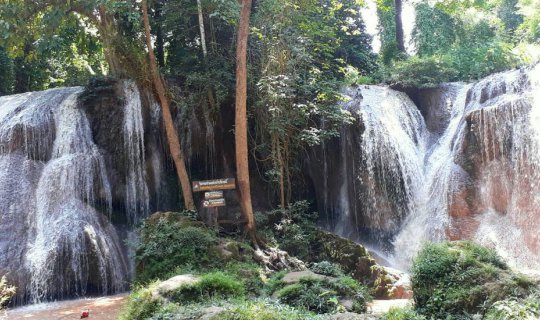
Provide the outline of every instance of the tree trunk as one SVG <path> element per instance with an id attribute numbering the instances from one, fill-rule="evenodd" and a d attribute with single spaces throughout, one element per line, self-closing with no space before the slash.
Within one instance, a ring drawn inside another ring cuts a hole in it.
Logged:
<path id="1" fill-rule="evenodd" d="M 202 7 L 201 0 L 197 0 L 198 17 L 199 23 L 199 27 L 201 40 L 201 44 L 203 53 L 203 55 L 206 62 L 207 55 L 207 52 L 206 41 L 204 23 Z"/>
<path id="2" fill-rule="evenodd" d="M 249 23 L 252 0 L 242 0 L 242 6 L 237 37 L 236 60 L 236 98 L 235 121 L 235 138 L 236 160 L 237 179 L 242 212 L 247 221 L 246 230 L 250 236 L 255 246 L 257 246 L 256 233 L 250 189 L 247 131 L 247 112 L 246 108 L 247 100 L 247 47 L 249 31 Z"/>
<path id="3" fill-rule="evenodd" d="M 186 209 L 191 210 L 195 210 L 194 202 L 189 177 L 185 165 L 180 142 L 175 128 L 170 109 L 170 107 L 164 84 L 158 69 L 157 64 L 152 45 L 149 20 L 148 15 L 147 0 L 143 0 L 142 3 L 144 29 L 145 27 L 146 43 L 148 48 L 150 68 L 151 70 L 153 83 L 159 98 L 162 110 L 167 139 L 171 153 L 181 185 Z"/>
<path id="4" fill-rule="evenodd" d="M 402 17 L 402 0 L 395 0 L 395 15 L 396 37 L 397 47 L 399 51 L 405 53 L 404 36 Z"/>

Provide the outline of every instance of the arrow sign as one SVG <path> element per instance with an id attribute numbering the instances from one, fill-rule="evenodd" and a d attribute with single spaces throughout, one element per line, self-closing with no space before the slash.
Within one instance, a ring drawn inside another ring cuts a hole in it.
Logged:
<path id="1" fill-rule="evenodd" d="M 217 199 L 208 199 L 203 201 L 203 207 L 207 208 L 216 207 L 222 207 L 226 205 L 225 200 L 224 198 L 221 198 Z"/>
<path id="2" fill-rule="evenodd" d="M 223 191 L 211 191 L 209 192 L 205 192 L 204 197 L 206 199 L 216 199 L 223 198 Z"/>

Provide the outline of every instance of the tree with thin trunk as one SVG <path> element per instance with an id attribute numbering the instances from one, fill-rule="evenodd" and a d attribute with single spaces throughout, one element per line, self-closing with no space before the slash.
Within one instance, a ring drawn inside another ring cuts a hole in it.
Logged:
<path id="1" fill-rule="evenodd" d="M 402 0 L 395 0 L 395 21 L 396 33 L 395 31 L 396 37 L 397 47 L 399 51 L 405 53 L 404 36 L 402 17 Z"/>
<path id="2" fill-rule="evenodd" d="M 247 100 L 247 47 L 249 32 L 249 22 L 252 4 L 252 0 L 242 0 L 242 5 L 237 37 L 236 60 L 236 97 L 235 120 L 235 139 L 236 159 L 237 181 L 240 195 L 241 209 L 243 214 L 247 221 L 246 230 L 256 247 L 257 246 L 256 233 L 251 197 L 249 173 L 247 130 L 247 112 L 246 108 Z"/>
<path id="3" fill-rule="evenodd" d="M 143 21 L 148 51 L 150 68 L 153 84 L 159 98 L 165 127 L 167 140 L 181 186 L 186 209 L 191 210 L 195 210 L 194 202 L 189 177 L 186 168 L 181 146 L 171 113 L 170 106 L 166 91 L 164 82 L 159 71 L 153 49 L 150 28 L 148 13 L 147 0 L 142 0 Z"/>

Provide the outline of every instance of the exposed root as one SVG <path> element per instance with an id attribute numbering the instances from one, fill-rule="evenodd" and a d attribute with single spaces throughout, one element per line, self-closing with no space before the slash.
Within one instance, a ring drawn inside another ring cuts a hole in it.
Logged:
<path id="1" fill-rule="evenodd" d="M 305 270 L 306 267 L 304 262 L 294 257 L 292 257 L 285 251 L 274 248 L 269 247 L 264 249 L 256 249 L 254 253 L 254 259 L 258 262 L 265 267 L 266 271 L 279 271 L 287 269 L 288 270 Z"/>

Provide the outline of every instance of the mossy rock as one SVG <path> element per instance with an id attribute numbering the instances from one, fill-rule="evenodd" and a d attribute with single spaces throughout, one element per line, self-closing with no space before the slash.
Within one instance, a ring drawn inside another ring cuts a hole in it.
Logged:
<path id="1" fill-rule="evenodd" d="M 213 255 L 214 255 L 224 262 L 236 261 L 241 262 L 246 262 L 253 261 L 254 250 L 247 244 L 242 242 L 237 241 L 232 239 L 220 238 L 219 243 L 211 248 L 210 249 Z"/>
<path id="2" fill-rule="evenodd" d="M 528 295 L 536 286 L 527 278 L 513 272 L 494 251 L 468 241 L 458 241 L 436 244 L 426 244 L 413 262 L 412 273 L 412 283 L 416 307 L 419 312 L 429 317 L 444 319 L 448 317 L 460 317 L 470 314 L 484 314 L 496 301 L 512 298 L 518 299 Z"/>
<path id="3" fill-rule="evenodd" d="M 372 283 L 373 275 L 372 267 L 377 265 L 375 261 L 364 246 L 358 244 L 351 240 L 343 238 L 339 236 L 322 230 L 318 230 L 316 237 L 317 240 L 313 251 L 317 253 L 317 260 L 320 261 L 324 260 L 339 264 L 345 273 L 351 274 L 354 278 L 366 284 Z"/>

